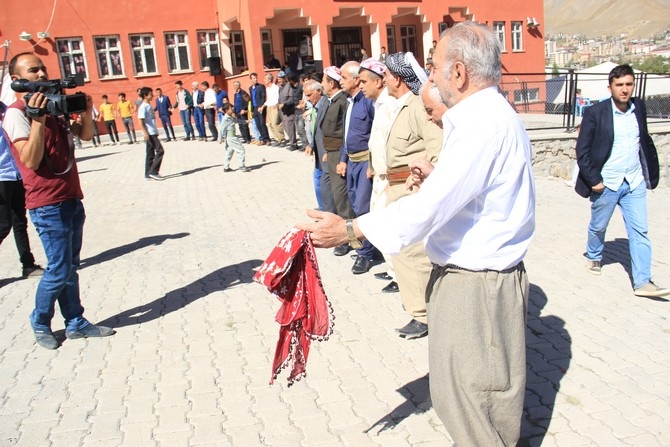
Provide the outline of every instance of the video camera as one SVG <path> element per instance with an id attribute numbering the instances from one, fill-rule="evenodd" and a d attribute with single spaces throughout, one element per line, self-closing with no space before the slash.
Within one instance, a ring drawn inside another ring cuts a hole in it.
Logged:
<path id="1" fill-rule="evenodd" d="M 61 116 L 66 114 L 81 113 L 87 110 L 87 101 L 86 94 L 82 92 L 67 95 L 63 94 L 63 90 L 67 88 L 73 88 L 84 85 L 82 76 L 74 76 L 69 78 L 60 80 L 61 79 L 38 82 L 32 82 L 25 79 L 16 80 L 11 83 L 11 87 L 16 93 L 29 93 L 23 97 L 27 102 L 33 94 L 37 92 L 41 92 L 47 97 L 48 101 L 46 105 L 46 109 L 39 109 L 39 117 L 46 113 L 56 116 Z"/>

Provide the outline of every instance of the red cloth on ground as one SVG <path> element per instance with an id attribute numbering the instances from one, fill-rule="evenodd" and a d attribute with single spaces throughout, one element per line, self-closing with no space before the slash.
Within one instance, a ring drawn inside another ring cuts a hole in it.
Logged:
<path id="1" fill-rule="evenodd" d="M 306 366 L 311 340 L 325 341 L 332 333 L 334 316 L 322 284 L 314 247 L 308 232 L 293 228 L 282 238 L 254 276 L 254 280 L 264 286 L 283 303 L 275 318 L 281 326 L 273 363 L 271 385 L 283 369 L 290 366 L 289 386 L 306 375 Z"/>

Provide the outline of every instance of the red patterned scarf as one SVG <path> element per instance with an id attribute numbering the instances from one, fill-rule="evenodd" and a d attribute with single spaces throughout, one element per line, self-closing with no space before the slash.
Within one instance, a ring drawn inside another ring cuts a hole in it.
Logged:
<path id="1" fill-rule="evenodd" d="M 282 304 L 275 318 L 280 325 L 279 339 L 274 358 L 270 383 L 272 384 L 282 370 L 290 365 L 289 386 L 306 375 L 306 366 L 311 340 L 326 341 L 333 331 L 333 312 L 322 285 L 314 247 L 308 232 L 293 228 L 283 237 L 254 276 L 254 281 L 266 286 L 270 292 L 278 298 Z"/>

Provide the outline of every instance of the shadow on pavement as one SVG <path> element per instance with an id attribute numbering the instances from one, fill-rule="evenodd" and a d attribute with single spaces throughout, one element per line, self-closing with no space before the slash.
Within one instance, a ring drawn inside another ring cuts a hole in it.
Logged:
<path id="1" fill-rule="evenodd" d="M 110 152 L 106 153 L 79 157 L 77 155 L 76 159 L 77 163 L 81 163 L 81 162 L 89 160 L 108 156 L 117 154 L 119 152 Z"/>
<path id="2" fill-rule="evenodd" d="M 183 308 L 191 303 L 212 293 L 220 291 L 232 286 L 251 282 L 256 269 L 262 264 L 262 260 L 254 259 L 223 267 L 188 285 L 169 292 L 164 296 L 146 304 L 140 305 L 117 314 L 97 323 L 98 324 L 115 328 L 144 323 L 148 322 Z"/>
<path id="3" fill-rule="evenodd" d="M 158 235 L 141 238 L 135 242 L 111 249 L 89 258 L 82 260 L 79 268 L 80 270 L 124 255 L 136 250 L 152 245 L 161 245 L 165 240 L 182 238 L 190 235 L 190 233 L 183 232 L 182 233 Z"/>
<path id="4" fill-rule="evenodd" d="M 414 414 L 422 414 L 429 410 L 432 406 L 429 389 L 429 374 L 426 375 L 406 384 L 402 387 L 396 390 L 399 393 L 407 400 L 377 421 L 363 433 L 368 433 L 374 429 L 378 429 L 376 434 L 380 434 L 383 431 L 395 428 L 400 423 L 408 417 Z"/>
<path id="5" fill-rule="evenodd" d="M 22 276 L 18 276 L 20 277 L 6 278 L 0 279 L 0 288 L 1 288 L 14 282 L 24 279 Z"/>
<path id="6" fill-rule="evenodd" d="M 224 166 L 220 164 L 215 165 L 207 166 L 192 169 L 190 170 L 179 172 L 181 173 L 165 176 L 166 178 L 179 176 L 183 176 L 192 174 L 209 169 L 220 167 Z"/>
<path id="7" fill-rule="evenodd" d="M 105 171 L 108 169 L 106 168 L 102 168 L 100 169 L 96 169 L 80 171 L 78 172 L 80 175 L 94 172 Z"/>
<path id="8" fill-rule="evenodd" d="M 571 359 L 571 338 L 565 327 L 565 321 L 553 315 L 541 316 L 541 311 L 547 302 L 547 297 L 541 288 L 531 283 L 528 307 L 527 336 L 526 338 L 527 370 L 526 390 L 521 428 L 521 438 L 517 446 L 540 445 L 546 433 L 552 417 L 555 402 L 561 380 L 568 370 Z"/>
<path id="9" fill-rule="evenodd" d="M 610 264 L 620 263 L 628 275 L 632 285 L 632 272 L 628 238 L 617 238 L 613 241 L 606 241 L 604 246 L 601 264 L 603 267 Z"/>

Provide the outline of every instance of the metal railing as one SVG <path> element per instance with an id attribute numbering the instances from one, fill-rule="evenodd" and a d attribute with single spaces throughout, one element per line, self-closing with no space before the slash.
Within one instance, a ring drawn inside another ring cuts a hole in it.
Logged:
<path id="1" fill-rule="evenodd" d="M 564 129 L 571 132 L 579 125 L 584 109 L 599 102 L 611 98 L 608 89 L 608 73 L 579 73 L 574 70 L 569 70 L 557 74 L 535 73 L 503 74 L 499 89 L 509 102 L 521 116 L 528 130 L 551 129 Z M 645 98 L 649 125 L 658 123 L 670 124 L 670 74 L 636 73 L 635 97 Z M 577 95 L 579 91 L 583 104 L 579 104 Z"/>

